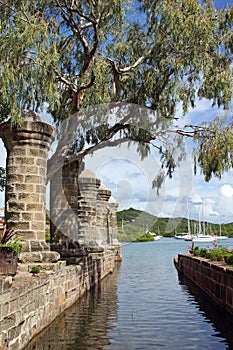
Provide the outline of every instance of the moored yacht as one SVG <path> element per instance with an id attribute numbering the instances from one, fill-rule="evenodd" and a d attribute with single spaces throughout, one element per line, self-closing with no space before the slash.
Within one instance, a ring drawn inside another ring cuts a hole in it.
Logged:
<path id="1" fill-rule="evenodd" d="M 196 243 L 197 242 L 201 243 L 201 242 L 205 243 L 206 241 L 206 243 L 211 242 L 216 242 L 217 240 L 216 236 L 212 235 L 202 234 L 197 234 L 196 237 L 195 236 L 192 240 L 192 242 Z"/>

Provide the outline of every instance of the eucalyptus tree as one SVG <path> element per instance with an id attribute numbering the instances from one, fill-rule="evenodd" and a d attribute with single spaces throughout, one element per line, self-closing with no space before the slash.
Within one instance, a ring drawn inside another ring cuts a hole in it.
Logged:
<path id="1" fill-rule="evenodd" d="M 41 111 L 44 107 L 52 116 L 58 126 L 66 119 L 65 130 L 55 154 L 50 161 L 49 178 L 60 167 L 64 159 L 71 157 L 84 157 L 87 153 L 104 146 L 110 146 L 120 142 L 137 142 L 141 156 L 147 155 L 152 143 L 159 149 L 170 176 L 175 166 L 171 150 L 175 141 L 180 142 L 180 138 L 169 138 L 167 133 L 200 137 L 214 137 L 209 128 L 194 126 L 182 130 L 175 126 L 177 109 L 180 105 L 184 116 L 190 108 L 195 108 L 197 99 L 207 99 L 219 107 L 229 108 L 232 97 L 232 92 L 233 6 L 218 11 L 211 0 L 110 0 L 90 0 L 86 1 L 64 0 L 0 0 L 0 118 L 2 122 L 10 117 L 13 123 L 20 123 L 20 110 L 27 109 Z M 198 148 L 196 157 L 205 172 L 205 153 Z M 123 108 L 127 108 L 116 120 L 111 116 Z M 76 135 L 71 146 L 69 144 L 75 130 Z M 215 173 L 224 170 L 224 165 L 217 169 Z M 135 114 L 134 105 L 140 106 Z M 106 107 L 111 112 L 107 117 Z M 131 111 L 128 116 L 129 103 Z"/>

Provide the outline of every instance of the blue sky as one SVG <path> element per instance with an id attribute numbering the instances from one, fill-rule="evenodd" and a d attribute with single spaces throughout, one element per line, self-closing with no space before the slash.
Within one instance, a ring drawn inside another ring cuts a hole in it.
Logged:
<path id="1" fill-rule="evenodd" d="M 226 7 L 227 5 L 231 6 L 233 3 L 233 1 L 231 0 L 215 0 L 214 2 L 216 7 L 219 8 Z"/>

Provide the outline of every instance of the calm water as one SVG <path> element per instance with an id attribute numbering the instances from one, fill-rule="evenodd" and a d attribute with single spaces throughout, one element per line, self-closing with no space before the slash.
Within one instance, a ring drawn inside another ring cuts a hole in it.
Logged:
<path id="1" fill-rule="evenodd" d="M 179 253 L 188 253 L 187 242 L 165 238 L 159 241 L 144 243 L 135 243 L 123 244 L 123 260 L 115 272 L 104 280 L 99 288 L 84 297 L 62 315 L 45 331 L 24 349 L 29 350 L 35 349 L 40 350 L 97 350 L 105 349 L 118 350 L 180 350 L 193 349 L 208 350 L 233 349 L 233 318 L 223 312 L 210 302 L 206 296 L 200 294 L 195 287 L 185 281 L 180 281 L 173 264 L 173 257 Z M 233 246 L 233 240 L 227 240 L 223 246 Z"/>

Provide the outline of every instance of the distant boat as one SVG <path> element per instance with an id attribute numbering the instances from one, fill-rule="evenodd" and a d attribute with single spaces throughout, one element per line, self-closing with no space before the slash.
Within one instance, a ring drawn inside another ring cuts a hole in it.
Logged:
<path id="1" fill-rule="evenodd" d="M 148 233 L 153 236 L 153 237 L 155 241 L 160 240 L 163 236 L 158 235 L 149 231 L 146 231 L 146 233 Z"/>
<path id="2" fill-rule="evenodd" d="M 220 235 L 220 236 L 217 235 L 215 236 L 217 240 L 223 240 L 228 239 L 228 236 L 224 236 Z"/>
<path id="3" fill-rule="evenodd" d="M 182 233 L 176 233 L 174 237 L 176 239 L 184 240 L 187 241 L 191 241 L 193 237 L 190 233 L 184 232 Z"/>
<path id="4" fill-rule="evenodd" d="M 187 214 L 188 228 L 188 232 L 178 233 L 175 234 L 174 238 L 177 239 L 181 239 L 187 241 L 191 241 L 193 237 L 191 233 L 190 223 L 189 212 L 189 203 L 187 199 Z"/>
<path id="5" fill-rule="evenodd" d="M 192 242 L 197 243 L 195 242 L 201 243 L 216 242 L 217 240 L 216 236 L 212 235 L 202 234 L 197 234 L 192 240 Z"/>
<path id="6" fill-rule="evenodd" d="M 176 239 L 180 239 L 184 240 L 185 238 L 186 235 L 187 237 L 187 232 L 182 232 L 184 233 L 176 233 L 174 237 Z"/>
<path id="7" fill-rule="evenodd" d="M 190 234 L 186 234 L 185 238 L 183 239 L 186 241 L 191 241 L 195 238 L 193 237 L 196 237 L 196 235 Z"/>
<path id="8" fill-rule="evenodd" d="M 228 239 L 228 236 L 222 235 L 221 230 L 221 224 L 219 225 L 220 229 L 220 234 L 218 235 L 214 234 L 214 236 L 215 236 L 217 240 L 223 240 Z"/>
<path id="9" fill-rule="evenodd" d="M 154 240 L 156 241 L 161 239 L 162 237 L 163 236 L 154 235 Z"/>

